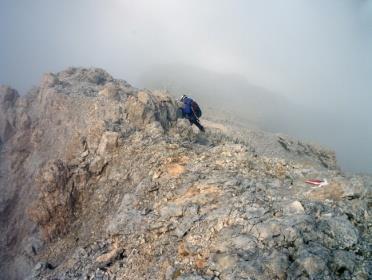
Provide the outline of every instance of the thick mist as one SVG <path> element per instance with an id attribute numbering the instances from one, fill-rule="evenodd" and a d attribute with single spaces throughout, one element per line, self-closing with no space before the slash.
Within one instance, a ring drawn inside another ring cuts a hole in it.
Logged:
<path id="1" fill-rule="evenodd" d="M 345 170 L 372 172 L 372 111 L 370 107 L 372 103 L 372 0 L 288 0 L 246 1 L 208 0 L 204 1 L 188 0 L 181 1 L 161 0 L 156 1 L 84 0 L 49 1 L 41 0 L 1 0 L 0 5 L 0 83 L 10 85 L 23 93 L 38 83 L 43 72 L 62 70 L 69 66 L 100 67 L 105 69 L 116 77 L 125 79 L 136 86 L 159 85 L 166 87 L 172 85 L 185 90 L 206 102 L 233 109 L 244 119 L 260 119 L 260 125 L 272 131 L 282 131 L 309 140 L 318 142 L 336 150 L 340 163 Z M 251 108 L 254 103 L 257 114 L 244 108 Z M 195 71 L 199 74 L 196 78 L 191 74 Z"/>

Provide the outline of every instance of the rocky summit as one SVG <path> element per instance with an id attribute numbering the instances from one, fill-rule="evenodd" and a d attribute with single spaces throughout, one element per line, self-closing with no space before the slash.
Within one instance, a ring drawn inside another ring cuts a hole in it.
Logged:
<path id="1" fill-rule="evenodd" d="M 202 134 L 185 120 L 177 118 L 178 102 L 165 92 L 136 89 L 123 80 L 117 80 L 101 69 L 70 68 L 56 74 L 46 74 L 39 85 L 23 97 L 7 86 L 0 87 L 0 279 L 176 279 L 180 280 L 229 279 L 372 279 L 372 234 L 371 230 L 372 178 L 366 175 L 345 174 L 337 166 L 335 154 L 327 149 L 286 136 L 243 127 L 228 121 L 216 122 L 211 114 L 201 119 L 208 132 Z M 324 186 L 314 186 L 304 183 L 313 178 L 328 181 Z"/>

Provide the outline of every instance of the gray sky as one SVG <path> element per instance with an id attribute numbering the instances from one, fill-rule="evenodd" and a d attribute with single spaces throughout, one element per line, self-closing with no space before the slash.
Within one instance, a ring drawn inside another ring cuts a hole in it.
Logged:
<path id="1" fill-rule="evenodd" d="M 336 149 L 343 162 L 351 160 L 352 164 L 343 164 L 352 170 L 372 171 L 372 112 L 371 108 L 372 101 L 372 0 L 243 0 L 239 1 L 225 0 L 132 0 L 63 0 L 0 0 L 0 83 L 9 84 L 24 93 L 33 85 L 37 85 L 42 73 L 50 71 L 59 71 L 69 66 L 94 66 L 103 68 L 118 78 L 123 78 L 137 87 L 142 74 L 158 64 L 188 64 L 226 74 L 235 73 L 244 77 L 251 83 L 288 97 L 292 102 L 317 107 L 317 120 L 322 113 L 327 116 L 326 125 L 318 122 L 319 130 L 325 137 L 318 140 Z"/>

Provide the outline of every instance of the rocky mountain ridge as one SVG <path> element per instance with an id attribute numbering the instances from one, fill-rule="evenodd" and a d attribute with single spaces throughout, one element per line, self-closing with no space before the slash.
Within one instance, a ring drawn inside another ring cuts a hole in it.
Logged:
<path id="1" fill-rule="evenodd" d="M 46 74 L 38 87 L 22 98 L 12 88 L 1 86 L 0 91 L 0 205 L 1 218 L 0 279 L 369 279 L 371 275 L 371 220 L 370 215 L 372 179 L 368 176 L 343 174 L 337 167 L 335 154 L 329 150 L 288 137 L 206 120 L 207 134 L 202 134 L 191 128 L 187 121 L 177 118 L 178 103 L 165 92 L 136 89 L 124 81 L 115 79 L 101 69 L 70 68 L 56 74 Z M 304 182 L 310 178 L 326 178 L 330 184 L 321 188 L 313 188 Z"/>

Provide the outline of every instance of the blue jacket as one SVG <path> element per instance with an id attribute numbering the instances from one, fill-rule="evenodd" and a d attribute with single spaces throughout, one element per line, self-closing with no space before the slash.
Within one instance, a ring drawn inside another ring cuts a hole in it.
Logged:
<path id="1" fill-rule="evenodd" d="M 187 97 L 185 97 L 183 101 L 183 106 L 182 110 L 184 115 L 188 116 L 192 116 L 193 115 L 192 106 L 193 100 L 191 98 Z"/>
<path id="2" fill-rule="evenodd" d="M 195 122 L 197 121 L 197 118 L 194 113 L 192 109 L 193 100 L 191 98 L 187 97 L 185 97 L 183 101 L 183 105 L 182 110 L 183 116 L 189 120 L 194 123 Z"/>

